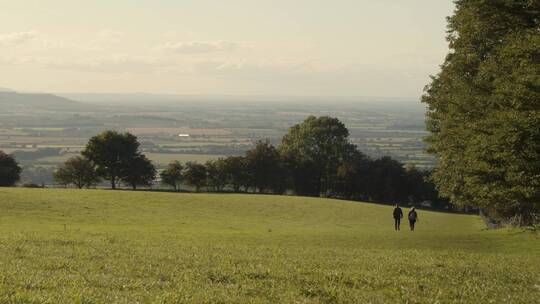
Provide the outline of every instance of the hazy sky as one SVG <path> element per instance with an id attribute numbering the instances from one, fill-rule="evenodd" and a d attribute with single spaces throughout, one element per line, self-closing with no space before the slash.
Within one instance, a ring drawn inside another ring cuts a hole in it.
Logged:
<path id="1" fill-rule="evenodd" d="M 136 92 L 198 94 L 388 96 L 416 97 L 420 95 L 431 74 L 436 73 L 447 51 L 445 38 L 446 17 L 452 13 L 453 5 L 451 0 L 110 0 L 0 0 L 0 86 L 18 90 L 56 92 Z"/>

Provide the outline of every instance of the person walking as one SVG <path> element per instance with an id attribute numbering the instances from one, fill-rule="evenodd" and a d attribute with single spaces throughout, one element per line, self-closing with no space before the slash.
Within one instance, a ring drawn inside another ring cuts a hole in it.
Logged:
<path id="1" fill-rule="evenodd" d="M 394 209 L 393 211 L 393 215 L 395 222 L 395 231 L 400 230 L 400 222 L 403 217 L 403 213 L 401 208 L 400 208 L 398 204 L 396 204 Z"/>
<path id="2" fill-rule="evenodd" d="M 418 221 L 418 215 L 415 209 L 415 207 L 412 207 L 408 214 L 408 217 L 410 226 L 410 230 L 413 231 L 414 231 L 416 221 Z"/>

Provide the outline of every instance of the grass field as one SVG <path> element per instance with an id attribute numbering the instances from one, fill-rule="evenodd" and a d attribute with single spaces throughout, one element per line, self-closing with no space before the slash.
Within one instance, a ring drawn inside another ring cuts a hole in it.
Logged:
<path id="1" fill-rule="evenodd" d="M 186 194 L 93 190 L 65 190 L 0 188 L 0 303 L 538 303 L 540 298 L 540 238 L 529 233 L 512 230 L 487 231 L 477 216 L 420 211 L 417 231 L 393 231 L 391 207 L 353 202 L 299 197 L 214 194 Z"/>

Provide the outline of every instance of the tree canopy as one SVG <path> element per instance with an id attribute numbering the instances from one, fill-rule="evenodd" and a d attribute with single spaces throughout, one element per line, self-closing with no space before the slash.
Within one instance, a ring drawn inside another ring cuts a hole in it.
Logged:
<path id="1" fill-rule="evenodd" d="M 224 158 L 220 158 L 216 160 L 210 160 L 205 163 L 206 168 L 208 177 L 208 185 L 212 187 L 217 191 L 222 191 L 227 184 L 227 173 L 225 169 L 226 164 Z"/>
<path id="2" fill-rule="evenodd" d="M 69 159 L 54 172 L 54 180 L 59 184 L 64 185 L 68 185 L 73 184 L 78 188 L 89 187 L 98 183 L 100 179 L 96 172 L 95 167 L 91 161 L 80 156 L 74 156 Z"/>
<path id="3" fill-rule="evenodd" d="M 96 165 L 98 174 L 102 177 L 110 181 L 112 189 L 116 189 L 117 184 L 126 168 L 136 159 L 140 157 L 139 146 L 140 145 L 136 137 L 129 133 L 119 133 L 115 131 L 106 131 L 91 138 L 82 154 Z"/>
<path id="4" fill-rule="evenodd" d="M 349 134 L 348 130 L 342 122 L 335 118 L 325 116 L 321 117 L 310 116 L 305 121 L 290 128 L 288 133 L 284 136 L 280 145 L 279 150 L 288 164 L 297 191 L 303 194 L 319 195 L 321 193 L 325 193 L 331 189 L 336 177 L 337 169 L 339 165 L 349 159 L 356 149 L 349 141 Z"/>
<path id="5" fill-rule="evenodd" d="M 14 157 L 5 153 L 2 151 L 0 151 L 0 186 L 4 187 L 9 186 L 13 186 L 18 182 L 20 178 L 20 174 L 22 170 L 18 164 Z"/>
<path id="6" fill-rule="evenodd" d="M 156 177 L 156 170 L 154 166 L 150 160 L 146 156 L 141 154 L 134 157 L 128 162 L 126 167 L 122 168 L 120 175 L 120 179 L 126 184 L 130 186 L 135 190 L 139 186 L 148 186 L 152 185 Z"/>
<path id="7" fill-rule="evenodd" d="M 405 168 L 403 164 L 388 157 L 372 159 L 358 150 L 349 141 L 347 128 L 337 118 L 325 117 L 309 117 L 303 123 L 293 126 L 277 148 L 269 140 L 259 141 L 242 156 L 230 156 L 208 161 L 204 164 L 189 162 L 183 164 L 178 161 L 173 161 L 160 172 L 161 183 L 170 186 L 176 191 L 183 185 L 192 186 L 198 193 L 202 187 L 206 191 L 254 192 L 280 194 L 287 192 L 300 195 L 323 196 L 391 203 L 399 201 L 409 203 L 439 200 L 433 185 L 424 180 L 430 173 L 417 170 L 413 167 Z M 91 138 L 82 154 L 85 158 L 75 157 L 67 161 L 55 174 L 56 181 L 62 184 L 73 184 L 80 188 L 92 185 L 101 177 L 109 179 L 113 188 L 120 182 L 135 189 L 139 186 L 148 186 L 154 183 L 157 171 L 153 164 L 139 149 L 137 138 L 131 134 L 107 131 Z M 444 203 L 439 207 L 448 207 Z"/>
<path id="8" fill-rule="evenodd" d="M 223 170 L 224 170 L 224 175 L 226 179 L 226 183 L 232 186 L 233 190 L 236 192 L 240 191 L 240 188 L 243 187 L 247 189 L 251 183 L 250 177 L 248 173 L 248 165 L 245 157 L 239 156 L 232 156 L 225 158 Z"/>
<path id="9" fill-rule="evenodd" d="M 178 161 L 174 161 L 167 165 L 167 167 L 160 173 L 161 181 L 162 183 L 166 185 L 172 186 L 175 191 L 179 189 L 181 181 L 182 181 L 182 172 L 183 168 L 182 164 Z"/>
<path id="10" fill-rule="evenodd" d="M 182 173 L 184 181 L 189 185 L 195 187 L 197 193 L 200 189 L 207 184 L 207 171 L 205 165 L 194 162 L 187 162 Z"/>
<path id="11" fill-rule="evenodd" d="M 438 156 L 439 161 L 432 178 L 440 193 L 459 205 L 477 205 L 492 216 L 504 218 L 517 217 L 521 224 L 529 224 L 540 210 L 540 20 L 540 2 L 527 0 L 457 0 L 455 14 L 449 18 L 448 33 L 450 50 L 440 72 L 426 88 L 423 100 L 428 105 L 427 126 L 432 135 L 427 140 L 430 151 Z"/>
<path id="12" fill-rule="evenodd" d="M 270 189 L 277 193 L 280 189 L 284 188 L 284 182 L 286 178 L 286 175 L 283 169 L 280 155 L 276 148 L 267 141 L 259 141 L 254 148 L 246 152 L 245 158 L 247 166 L 247 171 L 254 187 L 260 192 L 264 192 Z"/>

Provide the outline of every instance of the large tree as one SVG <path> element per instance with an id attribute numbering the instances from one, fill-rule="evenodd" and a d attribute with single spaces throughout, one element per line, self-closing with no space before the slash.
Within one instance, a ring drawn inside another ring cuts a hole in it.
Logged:
<path id="1" fill-rule="evenodd" d="M 110 181 L 112 189 L 115 189 L 123 171 L 130 166 L 132 161 L 140 156 L 139 147 L 140 144 L 135 136 L 129 133 L 119 133 L 115 131 L 104 131 L 104 132 L 91 138 L 82 154 L 96 165 L 98 174 L 102 177 Z"/>
<path id="2" fill-rule="evenodd" d="M 504 218 L 514 217 L 519 219 L 521 224 L 529 224 L 540 210 L 540 90 L 540 2 L 528 0 L 457 0 L 455 14 L 449 18 L 448 37 L 451 51 L 447 56 L 441 71 L 426 88 L 423 100 L 428 106 L 427 125 L 432 134 L 427 140 L 430 151 L 438 156 L 439 162 L 432 176 L 440 193 L 459 205 L 477 205 L 493 216 Z"/>
<path id="3" fill-rule="evenodd" d="M 13 186 L 19 181 L 21 172 L 22 170 L 15 159 L 10 155 L 7 154 L 0 150 L 0 186 L 5 187 Z"/>
<path id="4" fill-rule="evenodd" d="M 292 175 L 294 187 L 297 193 L 302 194 L 316 195 L 325 194 L 335 186 L 337 169 L 340 165 L 353 155 L 354 147 L 349 141 L 349 132 L 343 123 L 336 118 L 326 117 L 317 117 L 311 116 L 302 123 L 294 126 L 290 128 L 288 133 L 283 138 L 279 150 Z"/>
<path id="5" fill-rule="evenodd" d="M 64 185 L 68 185 L 72 184 L 80 189 L 84 187 L 89 187 L 98 183 L 100 179 L 96 172 L 94 164 L 90 161 L 80 156 L 74 156 L 69 159 L 54 172 L 54 180 L 59 184 Z"/>

